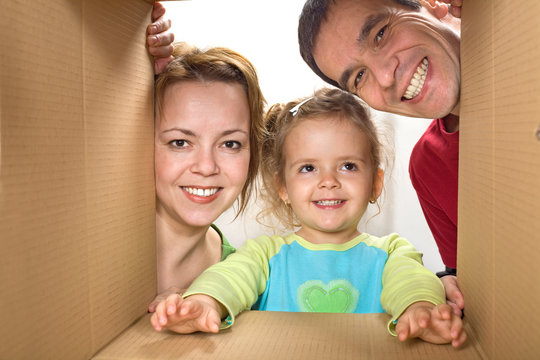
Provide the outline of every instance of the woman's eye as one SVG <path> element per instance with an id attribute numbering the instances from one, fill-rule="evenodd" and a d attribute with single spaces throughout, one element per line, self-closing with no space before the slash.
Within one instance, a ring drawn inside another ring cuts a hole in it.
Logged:
<path id="1" fill-rule="evenodd" d="M 358 72 L 354 81 L 354 87 L 357 88 L 363 77 L 365 72 L 365 70 L 362 70 Z"/>
<path id="2" fill-rule="evenodd" d="M 310 165 L 305 165 L 300 168 L 300 172 L 306 173 L 307 172 L 311 172 L 315 170 L 314 166 Z"/>
<path id="3" fill-rule="evenodd" d="M 345 163 L 342 168 L 346 170 L 351 171 L 357 170 L 357 166 L 353 163 Z"/>
<path id="4" fill-rule="evenodd" d="M 227 141 L 222 145 L 226 148 L 231 149 L 238 149 L 242 146 L 240 142 L 236 141 Z"/>
<path id="5" fill-rule="evenodd" d="M 174 147 L 179 148 L 186 147 L 188 144 L 189 143 L 185 140 L 180 140 L 176 139 L 169 142 L 170 145 Z"/>
<path id="6" fill-rule="evenodd" d="M 386 25 L 380 29 L 377 33 L 375 37 L 376 43 L 379 43 L 381 41 L 388 26 Z"/>

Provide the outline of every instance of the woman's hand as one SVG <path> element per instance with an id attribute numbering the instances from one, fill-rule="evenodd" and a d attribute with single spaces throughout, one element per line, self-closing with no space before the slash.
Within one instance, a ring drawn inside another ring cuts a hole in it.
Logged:
<path id="1" fill-rule="evenodd" d="M 147 28 L 147 36 L 146 40 L 148 51 L 154 58 L 154 68 L 155 74 L 160 74 L 171 60 L 172 60 L 174 35 L 171 31 L 171 20 L 165 17 L 165 7 L 159 2 L 155 2 L 153 7 L 152 16 L 152 23 Z"/>

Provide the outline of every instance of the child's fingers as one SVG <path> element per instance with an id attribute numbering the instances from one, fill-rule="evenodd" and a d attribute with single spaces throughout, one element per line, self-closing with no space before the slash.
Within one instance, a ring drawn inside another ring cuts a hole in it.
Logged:
<path id="1" fill-rule="evenodd" d="M 162 330 L 162 327 L 160 323 L 159 324 L 158 315 L 155 313 L 153 313 L 150 319 L 151 324 L 157 332 Z"/>
<path id="2" fill-rule="evenodd" d="M 459 346 L 465 342 L 467 337 L 465 329 L 463 327 L 463 323 L 460 317 L 456 316 L 454 316 L 452 320 L 452 322 L 450 330 L 450 335 L 452 339 L 452 344 L 455 348 Z"/>
<path id="3" fill-rule="evenodd" d="M 421 329 L 424 329 L 428 327 L 430 323 L 431 319 L 431 313 L 428 311 L 424 309 L 418 309 L 415 313 L 416 322 Z M 419 334 L 412 333 L 416 336 Z"/>
<path id="4" fill-rule="evenodd" d="M 165 302 L 165 311 L 167 315 L 172 315 L 176 313 L 178 308 L 181 304 L 182 303 L 182 299 L 180 295 L 176 294 L 172 294 L 167 297 L 167 298 Z"/>
<path id="5" fill-rule="evenodd" d="M 159 303 L 159 301 L 157 300 L 155 300 L 151 302 L 148 307 L 148 312 L 150 313 L 154 313 L 156 308 Z"/>
<path id="6" fill-rule="evenodd" d="M 208 332 L 217 333 L 219 332 L 219 329 L 221 321 L 220 321 L 219 317 L 215 312 L 211 312 L 208 316 L 206 320 L 206 328 Z"/>
<path id="7" fill-rule="evenodd" d="M 396 325 L 396 328 L 395 328 L 398 339 L 403 342 L 409 338 L 410 331 L 410 327 L 409 320 L 404 318 L 400 318 L 400 319 Z"/>
<path id="8" fill-rule="evenodd" d="M 452 339 L 452 346 L 457 348 L 458 347 L 465 343 L 467 336 L 466 332 L 462 329 L 457 337 Z"/>
<path id="9" fill-rule="evenodd" d="M 446 320 L 451 320 L 453 311 L 451 306 L 447 304 L 441 304 L 435 307 L 434 313 L 439 319 Z"/>
<path id="10" fill-rule="evenodd" d="M 158 303 L 158 304 L 153 315 L 158 323 L 162 326 L 166 324 L 167 323 L 166 306 L 166 301 L 162 301 Z"/>

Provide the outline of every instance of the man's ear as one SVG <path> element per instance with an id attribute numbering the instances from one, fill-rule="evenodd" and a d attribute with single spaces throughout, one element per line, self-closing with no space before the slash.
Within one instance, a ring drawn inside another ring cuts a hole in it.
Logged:
<path id="1" fill-rule="evenodd" d="M 377 200 L 380 195 L 381 195 L 384 183 L 384 170 L 380 169 L 378 169 L 375 175 L 373 180 L 372 191 L 372 195 L 371 199 L 375 201 Z"/>
<path id="2" fill-rule="evenodd" d="M 439 1 L 435 0 L 420 0 L 420 2 L 424 8 L 425 8 L 433 15 L 440 20 L 441 19 L 448 15 L 449 11 L 448 5 Z"/>

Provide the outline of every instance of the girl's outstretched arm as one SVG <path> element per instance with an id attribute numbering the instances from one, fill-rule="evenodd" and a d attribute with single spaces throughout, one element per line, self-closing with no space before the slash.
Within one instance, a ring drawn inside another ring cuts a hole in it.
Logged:
<path id="1" fill-rule="evenodd" d="M 466 339 L 466 333 L 463 327 L 461 317 L 453 313 L 452 308 L 446 304 L 435 305 L 428 302 L 416 302 L 409 306 L 400 317 L 396 326 L 396 332 L 400 341 L 404 341 L 409 338 L 420 338 L 425 341 L 432 343 L 439 344 L 452 343 L 453 347 L 458 347 L 464 343 Z"/>
<path id="2" fill-rule="evenodd" d="M 179 294 L 172 294 L 158 304 L 150 320 L 152 325 L 158 332 L 165 328 L 183 334 L 193 333 L 199 331 L 217 333 L 220 327 L 222 311 L 221 304 L 211 297 L 204 295 L 193 295 L 183 299 Z"/>

